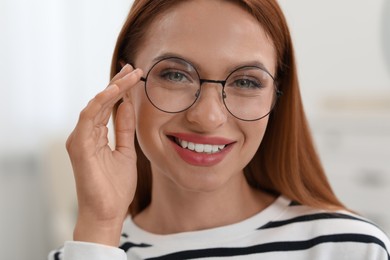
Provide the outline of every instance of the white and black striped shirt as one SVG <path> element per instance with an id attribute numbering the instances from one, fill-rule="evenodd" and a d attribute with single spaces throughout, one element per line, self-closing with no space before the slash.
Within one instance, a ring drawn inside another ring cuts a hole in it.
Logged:
<path id="1" fill-rule="evenodd" d="M 67 242 L 62 249 L 50 253 L 48 260 L 79 260 L 83 259 L 106 260 L 146 259 L 151 260 L 180 259 L 284 259 L 292 260 L 313 259 L 341 259 L 368 260 L 372 259 L 390 260 L 389 252 L 390 244 L 389 238 L 377 227 L 365 219 L 345 211 L 338 211 L 332 212 L 315 209 L 294 203 L 281 195 L 277 200 L 263 211 L 252 217 L 236 224 L 206 230 L 167 235 L 157 235 L 146 232 L 135 225 L 130 217 L 125 221 L 120 249 L 90 243 L 76 242 Z"/>

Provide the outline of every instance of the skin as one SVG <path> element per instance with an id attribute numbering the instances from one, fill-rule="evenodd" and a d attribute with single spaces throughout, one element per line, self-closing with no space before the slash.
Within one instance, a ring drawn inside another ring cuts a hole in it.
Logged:
<path id="1" fill-rule="evenodd" d="M 107 125 L 113 106 L 125 93 L 128 89 L 136 84 L 142 74 L 142 70 L 135 70 L 127 64 L 112 80 L 107 88 L 88 103 L 87 107 L 81 112 L 78 123 L 66 142 L 66 146 L 72 165 L 75 178 L 79 209 L 78 216 L 74 232 L 74 240 L 92 242 L 109 245 L 118 245 L 123 220 L 127 214 L 127 209 L 134 196 L 137 178 L 136 171 L 136 154 L 134 148 L 134 115 L 132 103 L 126 102 L 122 103 L 118 110 L 118 119 L 116 123 L 116 148 L 112 151 L 108 144 L 107 132 L 108 133 Z"/>
<path id="2" fill-rule="evenodd" d="M 128 65 L 110 82 L 110 87 L 95 97 L 81 113 L 79 122 L 67 142 L 67 146 L 74 170 L 79 203 L 79 213 L 74 235 L 74 240 L 94 242 L 114 246 L 118 246 L 123 220 L 126 216 L 127 209 L 134 196 L 136 184 L 136 173 L 134 145 L 134 130 L 145 154 L 151 162 L 153 174 L 152 204 L 134 218 L 135 223 L 145 230 L 159 234 L 166 234 L 211 228 L 239 222 L 261 211 L 273 201 L 273 197 L 265 193 L 251 188 L 244 178 L 243 169 L 253 156 L 261 142 L 268 122 L 268 117 L 252 122 L 245 122 L 237 119 L 230 115 L 222 103 L 220 85 L 208 83 L 203 86 L 201 96 L 191 108 L 184 112 L 176 114 L 168 114 L 155 109 L 146 98 L 143 83 L 139 81 L 140 76 L 145 74 L 153 64 L 156 57 L 169 53 L 186 59 L 195 64 L 202 78 L 222 80 L 237 66 L 250 64 L 254 61 L 261 61 L 271 74 L 275 74 L 276 60 L 273 45 L 262 28 L 254 18 L 239 7 L 229 2 L 204 0 L 200 1 L 187 1 L 170 10 L 150 25 L 142 50 L 136 55 L 135 64 L 142 70 L 134 70 Z M 231 150 L 220 163 L 207 167 L 188 164 L 180 158 L 167 137 L 171 132 L 195 134 L 208 137 L 222 137 L 234 141 Z M 124 97 L 124 103 L 120 106 L 117 117 L 116 147 L 114 151 L 109 148 L 107 136 L 107 124 L 111 108 L 120 97 Z"/>

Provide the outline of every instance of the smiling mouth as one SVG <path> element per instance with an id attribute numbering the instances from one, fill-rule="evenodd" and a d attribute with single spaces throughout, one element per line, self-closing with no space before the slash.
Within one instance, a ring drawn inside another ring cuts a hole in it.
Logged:
<path id="1" fill-rule="evenodd" d="M 178 145 L 184 149 L 187 149 L 197 153 L 213 154 L 221 152 L 222 150 L 226 148 L 229 144 L 218 145 L 212 144 L 205 144 L 195 143 L 180 139 L 176 137 L 171 136 L 170 139 L 176 143 Z"/>

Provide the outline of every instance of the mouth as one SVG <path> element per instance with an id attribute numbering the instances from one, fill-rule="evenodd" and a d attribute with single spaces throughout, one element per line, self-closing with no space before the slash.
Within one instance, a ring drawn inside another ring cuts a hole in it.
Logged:
<path id="1" fill-rule="evenodd" d="M 215 154 L 220 152 L 230 145 L 231 144 L 214 144 L 200 143 L 196 143 L 181 139 L 177 137 L 172 136 L 168 136 L 168 138 L 182 148 L 185 149 L 198 153 L 205 154 Z"/>

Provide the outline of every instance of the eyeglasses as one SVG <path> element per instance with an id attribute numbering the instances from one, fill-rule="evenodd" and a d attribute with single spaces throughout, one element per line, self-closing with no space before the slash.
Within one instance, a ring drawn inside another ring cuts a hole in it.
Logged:
<path id="1" fill-rule="evenodd" d="M 140 79 L 145 82 L 145 90 L 147 97 L 153 106 L 162 111 L 168 113 L 177 113 L 182 112 L 190 108 L 197 100 L 200 96 L 203 83 L 208 83 L 221 84 L 222 88 L 222 100 L 228 112 L 235 117 L 241 120 L 248 121 L 254 121 L 265 117 L 272 111 L 277 99 L 281 94 L 277 89 L 274 83 L 274 79 L 269 72 L 262 68 L 255 66 L 246 66 L 236 69 L 229 74 L 225 80 L 219 80 L 201 79 L 195 67 L 189 62 L 183 59 L 175 57 L 169 57 L 161 60 L 154 64 L 149 71 L 146 76 Z"/>

